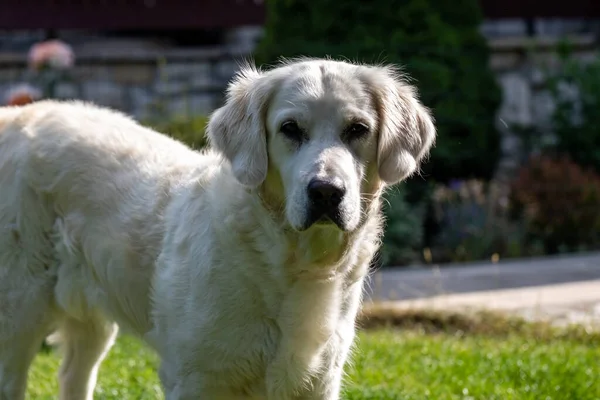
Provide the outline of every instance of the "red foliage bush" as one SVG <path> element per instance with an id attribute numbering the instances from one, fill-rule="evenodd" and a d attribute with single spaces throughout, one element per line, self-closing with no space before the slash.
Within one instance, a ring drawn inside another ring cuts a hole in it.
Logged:
<path id="1" fill-rule="evenodd" d="M 600 178 L 595 172 L 581 168 L 567 157 L 538 156 L 531 159 L 520 171 L 511 188 L 511 206 L 518 216 L 524 218 L 527 224 L 527 237 L 533 241 L 540 240 L 548 254 L 557 253 L 562 249 L 571 250 L 596 248 L 600 242 Z"/>

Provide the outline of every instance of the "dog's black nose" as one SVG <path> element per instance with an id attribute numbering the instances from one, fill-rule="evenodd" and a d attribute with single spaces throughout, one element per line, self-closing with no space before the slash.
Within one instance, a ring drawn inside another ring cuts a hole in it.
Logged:
<path id="1" fill-rule="evenodd" d="M 308 195 L 310 200 L 315 208 L 323 213 L 329 213 L 338 208 L 345 194 L 345 188 L 342 186 L 333 182 L 319 179 L 312 179 L 308 185 Z"/>

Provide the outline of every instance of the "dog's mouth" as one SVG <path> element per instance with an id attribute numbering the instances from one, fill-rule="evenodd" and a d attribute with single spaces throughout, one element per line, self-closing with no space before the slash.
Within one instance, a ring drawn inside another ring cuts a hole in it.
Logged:
<path id="1" fill-rule="evenodd" d="M 343 218 L 340 209 L 335 210 L 330 212 L 324 213 L 318 213 L 311 210 L 310 211 L 307 219 L 302 230 L 308 229 L 312 226 L 335 226 L 342 231 L 346 231 L 346 225 Z"/>

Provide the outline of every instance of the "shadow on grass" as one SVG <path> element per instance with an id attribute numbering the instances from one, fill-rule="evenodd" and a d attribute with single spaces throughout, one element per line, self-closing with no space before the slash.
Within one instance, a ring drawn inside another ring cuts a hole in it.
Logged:
<path id="1" fill-rule="evenodd" d="M 412 309 L 401 309 L 374 303 L 365 305 L 358 319 L 358 325 L 362 330 L 389 329 L 396 329 L 416 331 L 425 334 L 434 334 L 441 333 L 461 336 L 480 335 L 499 337 L 504 337 L 516 335 L 541 341 L 569 340 L 590 345 L 600 345 L 600 331 L 576 324 L 560 327 L 553 325 L 549 322 L 539 321 L 532 322 L 520 317 L 496 311 L 444 311 L 418 308 Z"/>

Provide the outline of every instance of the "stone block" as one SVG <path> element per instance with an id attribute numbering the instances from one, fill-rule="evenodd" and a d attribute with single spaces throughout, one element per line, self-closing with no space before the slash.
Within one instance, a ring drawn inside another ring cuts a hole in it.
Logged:
<path id="1" fill-rule="evenodd" d="M 165 78 L 170 80 L 177 79 L 186 79 L 193 75 L 194 71 L 194 63 L 176 62 L 171 62 L 167 61 L 161 68 L 161 73 Z"/>
<path id="2" fill-rule="evenodd" d="M 151 104 L 156 100 L 149 89 L 141 87 L 133 87 L 128 89 L 127 89 L 131 104 L 130 111 L 136 118 L 146 119 L 152 115 L 152 111 Z"/>
<path id="3" fill-rule="evenodd" d="M 122 110 L 125 110 L 126 103 L 123 88 L 111 81 L 103 80 L 91 80 L 83 83 L 83 97 L 87 100 L 92 101 L 98 104 Z"/>
<path id="4" fill-rule="evenodd" d="M 174 116 L 189 115 L 208 115 L 214 108 L 213 104 L 215 97 L 212 95 L 200 93 L 196 93 L 186 97 L 177 97 L 166 99 L 165 104 L 169 113 Z"/>
<path id="5" fill-rule="evenodd" d="M 121 65 L 117 65 L 110 68 L 111 77 L 116 83 L 124 85 L 150 85 L 155 81 L 157 74 L 157 69 L 154 65 L 148 64 L 125 64 Z"/>
<path id="6" fill-rule="evenodd" d="M 207 86 L 211 84 L 212 80 L 211 71 L 211 67 L 209 63 L 205 62 L 199 62 L 193 64 L 192 68 L 193 70 L 191 76 L 191 87 L 196 90 Z"/>
<path id="7" fill-rule="evenodd" d="M 552 113 L 554 112 L 556 104 L 552 95 L 548 90 L 543 90 L 535 93 L 532 100 L 533 110 L 533 117 L 536 125 L 543 126 L 549 126 L 551 122 Z"/>
<path id="8" fill-rule="evenodd" d="M 509 124 L 513 123 L 523 125 L 530 125 L 533 121 L 531 102 L 532 95 L 529 81 L 526 76 L 518 72 L 512 72 L 499 75 L 498 80 L 503 93 L 503 102 L 499 111 L 499 116 Z"/>
<path id="9" fill-rule="evenodd" d="M 156 82 L 154 89 L 157 95 L 162 96 L 182 96 L 191 91 L 192 87 L 190 82 L 183 80 L 167 80 L 161 79 Z"/>
<path id="10" fill-rule="evenodd" d="M 19 83 L 20 81 L 24 79 L 23 75 L 24 75 L 25 68 L 11 67 L 5 68 L 0 68 L 0 81 L 5 82 L 9 82 L 13 84 Z"/>
<path id="11" fill-rule="evenodd" d="M 60 99 L 77 99 L 81 96 L 78 92 L 77 88 L 74 84 L 70 83 L 59 83 L 56 88 L 55 96 Z"/>
<path id="12" fill-rule="evenodd" d="M 107 80 L 111 78 L 111 74 L 110 69 L 108 66 L 101 64 L 86 64 L 84 65 L 77 65 L 73 68 L 72 73 L 75 79 L 80 81 L 95 80 Z"/>
<path id="13" fill-rule="evenodd" d="M 214 67 L 215 69 L 212 74 L 213 78 L 221 81 L 226 83 L 230 80 L 239 69 L 239 64 L 235 60 L 231 59 L 224 59 L 224 60 L 217 62 Z"/>
<path id="14" fill-rule="evenodd" d="M 523 61 L 523 57 L 519 53 L 515 52 L 507 52 L 503 53 L 494 53 L 490 55 L 489 64 L 490 68 L 494 71 L 503 71 L 518 68 Z"/>

